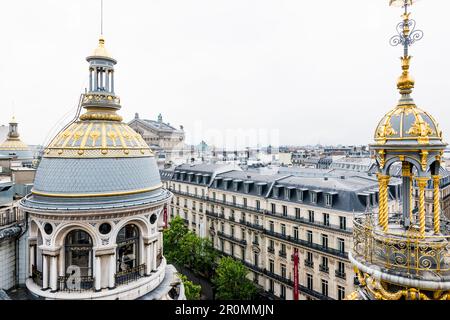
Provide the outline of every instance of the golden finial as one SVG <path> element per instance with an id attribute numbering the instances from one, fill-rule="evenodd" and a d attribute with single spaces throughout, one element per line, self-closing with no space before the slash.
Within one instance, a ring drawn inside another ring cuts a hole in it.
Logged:
<path id="1" fill-rule="evenodd" d="M 406 95 L 411 93 L 415 83 L 409 73 L 410 62 L 411 58 L 409 54 L 409 46 L 413 44 L 415 41 L 420 40 L 423 36 L 423 32 L 420 30 L 415 30 L 416 21 L 410 18 L 410 12 L 408 12 L 408 6 L 410 6 L 416 1 L 410 0 L 390 0 L 390 6 L 401 6 L 405 9 L 402 15 L 402 21 L 397 26 L 397 31 L 398 35 L 393 36 L 390 41 L 391 45 L 396 46 L 400 44 L 403 45 L 404 52 L 401 58 L 402 64 L 402 75 L 398 78 L 397 87 L 402 95 Z"/>
<path id="2" fill-rule="evenodd" d="M 112 58 L 110 54 L 108 52 L 105 47 L 105 40 L 102 34 L 99 38 L 98 45 L 98 46 L 94 51 L 92 55 L 93 56 L 101 57 Z"/>
<path id="3" fill-rule="evenodd" d="M 399 90 L 401 94 L 409 94 L 411 93 L 415 83 L 409 73 L 410 62 L 411 56 L 405 56 L 400 58 L 402 62 L 402 74 L 399 78 L 397 83 L 397 87 Z"/>

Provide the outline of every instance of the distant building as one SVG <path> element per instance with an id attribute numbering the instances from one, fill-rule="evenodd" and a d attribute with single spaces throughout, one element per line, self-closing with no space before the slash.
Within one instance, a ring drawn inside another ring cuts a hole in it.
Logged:
<path id="1" fill-rule="evenodd" d="M 142 136 L 144 140 L 155 154 L 159 165 L 172 162 L 176 163 L 179 158 L 183 159 L 180 161 L 185 162 L 192 152 L 189 147 L 185 144 L 185 135 L 183 126 L 177 129 L 168 123 L 164 123 L 160 113 L 157 120 L 141 119 L 138 113 L 136 113 L 135 118 L 128 123 L 129 126 Z"/>
<path id="2" fill-rule="evenodd" d="M 0 155 L 7 156 L 11 156 L 22 163 L 27 166 L 32 166 L 33 157 L 33 153 L 31 149 L 28 145 L 21 141 L 20 136 L 18 130 L 18 124 L 14 117 L 13 117 L 9 124 L 8 134 L 7 132 L 6 138 L 0 145 Z"/>
<path id="3" fill-rule="evenodd" d="M 343 157 L 339 159 L 334 160 L 330 165 L 330 168 L 335 169 L 347 170 L 351 171 L 362 172 L 368 172 L 374 162 L 370 157 L 350 157 L 346 156 L 348 157 Z"/>

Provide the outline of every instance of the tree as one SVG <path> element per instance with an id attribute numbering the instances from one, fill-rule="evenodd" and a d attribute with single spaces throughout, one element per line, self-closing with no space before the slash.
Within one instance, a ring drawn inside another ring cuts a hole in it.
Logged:
<path id="1" fill-rule="evenodd" d="M 201 292 L 201 286 L 199 285 L 194 284 L 193 282 L 188 280 L 186 276 L 181 274 L 178 274 L 183 283 L 185 291 L 185 295 L 187 300 L 200 300 Z"/>
<path id="2" fill-rule="evenodd" d="M 164 249 L 166 257 L 169 261 L 181 266 L 185 266 L 187 267 L 196 273 L 200 273 L 208 277 L 209 277 L 213 274 L 215 262 L 217 257 L 217 252 L 213 247 L 211 242 L 207 239 L 199 237 L 185 226 L 183 220 L 177 216 L 170 223 L 170 227 L 164 231 Z"/>
<path id="3" fill-rule="evenodd" d="M 170 227 L 164 230 L 163 237 L 164 250 L 166 258 L 170 261 L 177 263 L 179 263 L 179 246 L 183 239 L 189 231 L 185 225 L 183 220 L 178 216 L 177 216 L 169 223 Z"/>
<path id="4" fill-rule="evenodd" d="M 212 281 L 216 288 L 216 298 L 219 300 L 250 300 L 256 296 L 257 289 L 253 283 L 247 278 L 248 270 L 243 264 L 230 257 L 221 258 L 215 271 L 215 275 L 212 280 Z"/>

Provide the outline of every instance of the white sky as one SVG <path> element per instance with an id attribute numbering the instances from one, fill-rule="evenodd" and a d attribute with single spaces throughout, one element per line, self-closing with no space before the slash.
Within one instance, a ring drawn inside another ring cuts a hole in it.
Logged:
<path id="1" fill-rule="evenodd" d="M 156 0 L 136 1 L 104 0 L 106 47 L 118 61 L 116 68 L 116 91 L 122 101 L 121 115 L 128 121 L 138 112 L 141 118 L 155 119 L 159 113 L 174 126 L 184 125 L 189 142 L 198 143 L 202 138 L 219 146 L 222 142 L 254 132 L 260 137 L 271 134 L 273 144 L 364 144 L 372 142 L 374 129 L 381 117 L 395 105 L 399 97 L 395 85 L 400 72 L 401 47 L 392 48 L 388 43 L 401 16 L 401 9 L 388 7 L 388 0 Z M 88 65 L 84 58 L 96 47 L 99 34 L 99 0 L 23 0 L 19 1 L 2 1 L 0 13 L 1 46 L 0 55 L 0 82 L 1 104 L 0 123 L 6 124 L 14 112 L 19 123 L 23 141 L 32 144 L 42 143 L 73 116 L 80 95 L 88 81 Z M 417 83 L 413 95 L 418 106 L 428 111 L 438 119 L 447 141 L 450 125 L 448 98 L 450 62 L 447 19 L 450 6 L 449 0 L 429 0 L 418 2 L 413 8 L 413 17 L 426 36 L 410 49 L 413 56 L 411 72 Z"/>

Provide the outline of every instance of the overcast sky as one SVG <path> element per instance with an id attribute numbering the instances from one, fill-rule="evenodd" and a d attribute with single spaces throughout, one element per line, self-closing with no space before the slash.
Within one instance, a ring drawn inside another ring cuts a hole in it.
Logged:
<path id="1" fill-rule="evenodd" d="M 202 138 L 217 145 L 224 141 L 256 133 L 260 142 L 270 135 L 273 144 L 371 144 L 376 123 L 397 103 L 396 79 L 401 73 L 399 57 L 403 49 L 391 47 L 388 42 L 400 20 L 401 9 L 388 7 L 388 0 L 145 0 L 104 0 L 104 31 L 107 49 L 118 61 L 116 68 L 116 93 L 121 97 L 122 105 L 121 115 L 128 121 L 138 112 L 141 118 L 154 119 L 161 113 L 165 122 L 177 127 L 184 125 L 188 142 L 198 143 Z M 1 124 L 7 123 L 13 112 L 19 122 L 22 139 L 29 144 L 41 144 L 74 116 L 80 92 L 84 92 L 88 79 L 88 65 L 84 58 L 95 49 L 100 31 L 100 0 L 23 0 L 1 2 L 0 31 L 2 42 L 0 61 Z M 448 97 L 450 90 L 448 24 L 449 0 L 428 0 L 418 2 L 413 8 L 413 17 L 426 35 L 410 49 L 413 56 L 411 72 L 417 83 L 413 95 L 418 106 L 430 112 L 439 122 L 447 142 L 450 129 Z"/>

